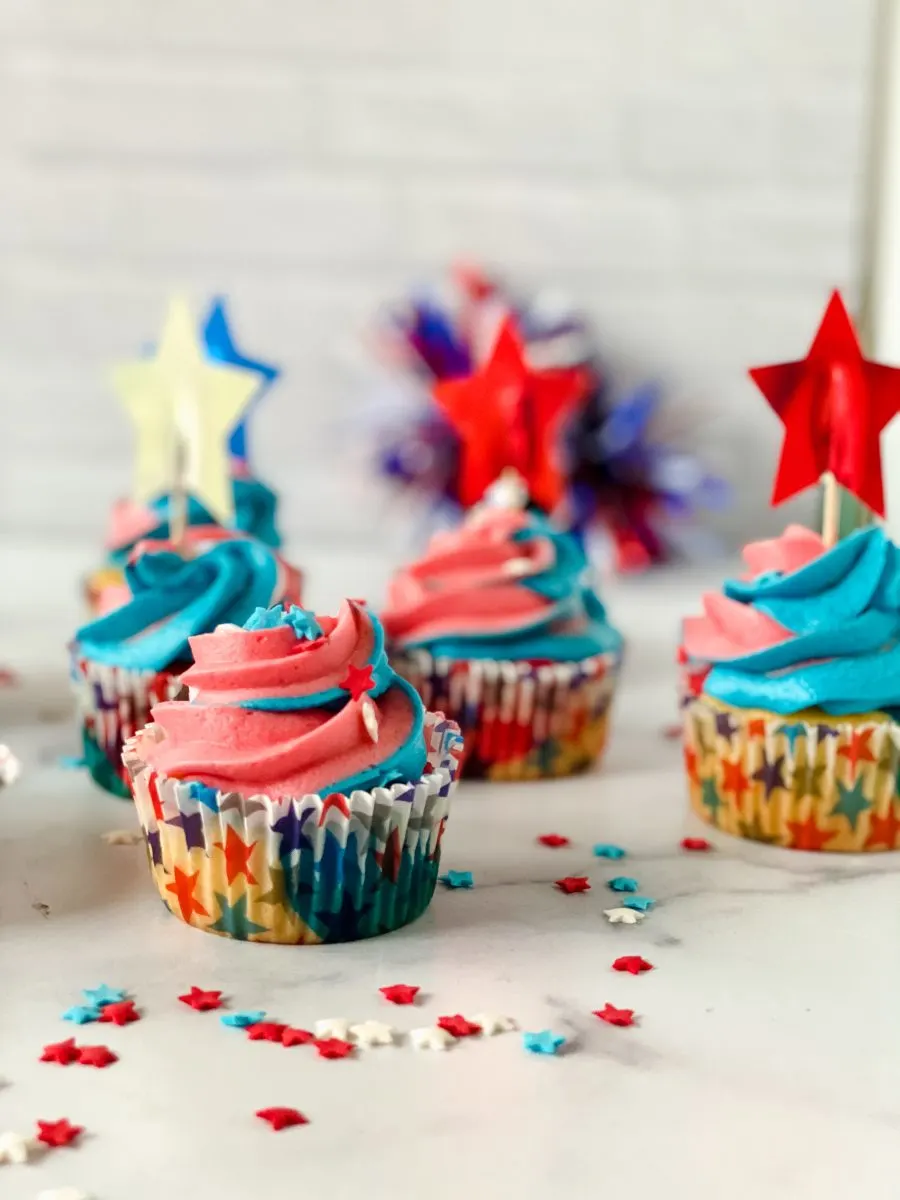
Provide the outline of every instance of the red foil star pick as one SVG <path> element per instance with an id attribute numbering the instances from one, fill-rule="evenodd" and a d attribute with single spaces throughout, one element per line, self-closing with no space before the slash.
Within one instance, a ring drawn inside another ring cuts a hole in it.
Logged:
<path id="1" fill-rule="evenodd" d="M 572 877 L 565 877 L 555 881 L 555 887 L 566 894 L 571 894 L 589 891 L 591 886 L 587 877 L 582 876 L 580 877 L 570 876 Z"/>
<path id="2" fill-rule="evenodd" d="M 198 1011 L 207 1011 L 221 1007 L 222 991 L 207 991 L 193 985 L 188 993 L 177 997 L 181 1002 Z"/>
<path id="3" fill-rule="evenodd" d="M 386 1000 L 397 1005 L 409 1005 L 414 1003 L 420 988 L 416 986 L 398 984 L 382 987 L 379 990 Z"/>
<path id="4" fill-rule="evenodd" d="M 37 1140 L 50 1147 L 62 1147 L 67 1146 L 74 1142 L 83 1131 L 83 1127 L 71 1124 L 66 1118 L 51 1122 L 41 1120 L 37 1120 Z"/>
<path id="5" fill-rule="evenodd" d="M 457 433 L 461 443 L 457 489 L 459 502 L 467 508 L 478 502 L 505 468 L 515 467 L 526 481 L 532 501 L 549 511 L 558 504 L 564 493 L 561 438 L 565 421 L 581 403 L 589 384 L 589 375 L 582 367 L 532 370 L 525 361 L 524 348 L 511 318 L 502 323 L 489 360 L 471 377 L 441 382 L 434 386 L 434 400 Z"/>
<path id="6" fill-rule="evenodd" d="M 340 687 L 349 691 L 353 700 L 357 701 L 374 687 L 373 670 L 371 663 L 361 668 L 348 664 L 346 677 L 340 682 Z"/>
<path id="7" fill-rule="evenodd" d="M 878 515 L 884 516 L 884 498 L 880 455 L 880 433 L 900 409 L 900 370 L 864 359 L 854 328 L 839 293 L 833 293 L 807 356 L 803 360 L 750 369 L 750 375 L 784 425 L 785 435 L 771 502 L 775 505 L 817 483 L 826 472 Z"/>
<path id="8" fill-rule="evenodd" d="M 619 957 L 613 962 L 612 967 L 616 971 L 629 973 L 637 975 L 654 969 L 652 964 L 640 956 L 633 955 Z"/>
<path id="9" fill-rule="evenodd" d="M 593 1014 L 602 1021 L 615 1026 L 626 1027 L 634 1024 L 634 1010 L 628 1009 L 619 1009 L 608 1003 L 606 1003 L 603 1009 L 594 1011 Z"/>
<path id="10" fill-rule="evenodd" d="M 476 1035 L 482 1033 L 482 1028 L 479 1024 L 469 1021 L 460 1014 L 439 1017 L 436 1023 L 439 1028 L 443 1029 L 458 1038 Z"/>
<path id="11" fill-rule="evenodd" d="M 262 1120 L 270 1124 L 274 1131 L 280 1131 L 287 1128 L 308 1123 L 308 1119 L 296 1109 L 285 1107 L 269 1107 L 257 1111 L 255 1115 Z"/>
<path id="12" fill-rule="evenodd" d="M 570 839 L 564 836 L 556 834 L 546 834 L 538 836 L 537 840 L 539 844 L 552 848 L 557 848 L 569 845 Z"/>
<path id="13" fill-rule="evenodd" d="M 336 1059 L 345 1057 L 353 1053 L 355 1048 L 353 1044 L 338 1038 L 327 1038 L 325 1039 L 314 1039 L 313 1043 L 320 1057 L 328 1059 Z"/>
<path id="14" fill-rule="evenodd" d="M 68 1065 L 77 1060 L 79 1052 L 73 1037 L 62 1042 L 45 1046 L 40 1057 L 40 1062 L 50 1062 L 62 1065 Z"/>
<path id="15" fill-rule="evenodd" d="M 118 1056 L 103 1045 L 96 1046 L 86 1046 L 79 1048 L 77 1061 L 81 1065 L 85 1065 L 97 1068 L 105 1068 L 118 1061 Z"/>
<path id="16" fill-rule="evenodd" d="M 99 1019 L 101 1023 L 113 1023 L 120 1026 L 140 1020 L 140 1016 L 136 1009 L 134 1001 L 127 1000 L 120 1002 L 109 1004 L 102 1007 Z"/>

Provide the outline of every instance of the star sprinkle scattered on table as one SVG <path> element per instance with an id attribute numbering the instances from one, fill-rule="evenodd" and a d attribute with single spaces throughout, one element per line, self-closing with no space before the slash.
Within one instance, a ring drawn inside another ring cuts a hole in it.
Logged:
<path id="1" fill-rule="evenodd" d="M 309 1123 L 307 1118 L 296 1109 L 287 1107 L 269 1107 L 257 1111 L 255 1115 L 262 1120 L 268 1123 L 275 1132 L 288 1128 Z"/>
<path id="2" fill-rule="evenodd" d="M 622 956 L 616 959 L 612 965 L 612 969 L 621 972 L 626 972 L 635 975 L 649 971 L 654 969 L 652 964 L 640 956 L 634 955 L 629 956 Z"/>
<path id="3" fill-rule="evenodd" d="M 103 1006 L 99 1019 L 101 1023 L 113 1023 L 119 1026 L 126 1025 L 140 1020 L 141 1018 L 135 1006 L 135 1002 L 129 1000 L 107 1004 Z"/>
<path id="4" fill-rule="evenodd" d="M 306 1045 L 316 1041 L 315 1036 L 311 1031 L 295 1027 L 285 1027 L 281 1040 L 284 1047 L 288 1048 L 300 1045 Z"/>
<path id="5" fill-rule="evenodd" d="M 82 1065 L 103 1069 L 117 1062 L 119 1057 L 107 1047 L 102 1045 L 80 1047 L 78 1051 L 77 1062 Z"/>
<path id="6" fill-rule="evenodd" d="M 262 1021 L 245 1028 L 250 1041 L 265 1041 L 275 1043 L 282 1043 L 283 1036 L 287 1028 L 286 1024 L 268 1021 Z"/>
<path id="7" fill-rule="evenodd" d="M 79 1025 L 99 1021 L 103 1009 L 98 1006 L 74 1006 L 62 1014 L 62 1019 Z"/>
<path id="8" fill-rule="evenodd" d="M 395 1038 L 395 1032 L 391 1026 L 376 1020 L 368 1020 L 362 1023 L 350 1026 L 349 1033 L 350 1037 L 357 1045 L 369 1047 L 389 1045 L 393 1045 Z"/>
<path id="9" fill-rule="evenodd" d="M 682 848 L 688 851 L 694 851 L 701 852 L 710 850 L 714 847 L 707 839 L 700 837 L 684 837 L 680 844 Z"/>
<path id="10" fill-rule="evenodd" d="M 570 876 L 559 879 L 554 882 L 554 886 L 559 890 L 565 894 L 573 894 L 582 893 L 590 890 L 591 886 L 586 876 Z"/>
<path id="11" fill-rule="evenodd" d="M 0 1134 L 0 1164 L 21 1165 L 27 1163 L 32 1153 L 36 1148 L 33 1139 L 25 1137 L 13 1131 L 9 1131 Z"/>
<path id="12" fill-rule="evenodd" d="M 234 1012 L 224 1013 L 219 1018 L 222 1025 L 233 1028 L 244 1029 L 262 1022 L 266 1015 L 265 1010 L 246 1010 Z"/>
<path id="13" fill-rule="evenodd" d="M 646 913 L 655 906 L 656 902 L 652 898 L 639 896 L 629 896 L 621 902 L 624 907 L 629 908 L 641 913 Z"/>
<path id="14" fill-rule="evenodd" d="M 91 1006 L 100 1007 L 115 1003 L 119 1003 L 126 1000 L 127 994 L 125 990 L 108 987 L 107 985 L 101 984 L 95 989 L 83 989 L 82 993 Z"/>
<path id="15" fill-rule="evenodd" d="M 622 924 L 631 925 L 636 924 L 644 919 L 645 914 L 631 907 L 622 906 L 604 910 L 604 915 L 610 924 Z"/>
<path id="16" fill-rule="evenodd" d="M 58 1043 L 49 1044 L 44 1047 L 40 1058 L 41 1062 L 55 1063 L 61 1065 L 69 1065 L 77 1060 L 79 1053 L 74 1037 Z"/>
<path id="17" fill-rule="evenodd" d="M 409 1033 L 410 1041 L 415 1049 L 426 1049 L 438 1051 L 445 1051 L 456 1043 L 457 1039 L 446 1030 L 437 1026 L 431 1026 L 414 1029 Z"/>
<path id="18" fill-rule="evenodd" d="M 189 992 L 178 997 L 179 1001 L 198 1011 L 207 1011 L 219 1008 L 221 1003 L 222 991 L 207 991 L 196 986 L 192 986 Z"/>
<path id="19" fill-rule="evenodd" d="M 537 1032 L 523 1032 L 522 1041 L 524 1049 L 529 1053 L 543 1055 L 556 1055 L 566 1041 L 564 1036 L 555 1034 L 548 1030 Z"/>
<path id="20" fill-rule="evenodd" d="M 36 1139 L 40 1142 L 51 1147 L 62 1147 L 71 1145 L 84 1132 L 83 1127 L 71 1124 L 66 1118 L 51 1122 L 38 1120 Z"/>
<path id="21" fill-rule="evenodd" d="M 537 839 L 538 843 L 549 848 L 560 848 L 570 844 L 570 838 L 556 834 L 540 835 Z"/>
<path id="22" fill-rule="evenodd" d="M 622 848 L 613 844 L 597 843 L 593 848 L 593 852 L 594 856 L 611 860 L 618 860 L 626 857 L 626 851 Z"/>
<path id="23" fill-rule="evenodd" d="M 513 1019 L 505 1015 L 489 1013 L 477 1013 L 473 1019 L 481 1028 L 482 1033 L 489 1037 L 506 1032 L 513 1031 L 517 1028 L 516 1023 Z"/>
<path id="24" fill-rule="evenodd" d="M 468 1021 L 462 1014 L 454 1014 L 439 1017 L 436 1023 L 438 1027 L 446 1031 L 456 1038 L 462 1038 L 477 1035 L 482 1032 L 480 1024 Z"/>
<path id="25" fill-rule="evenodd" d="M 312 1043 L 315 1047 L 319 1056 L 328 1059 L 337 1059 L 346 1057 L 352 1054 L 355 1048 L 352 1043 L 337 1037 L 329 1038 L 315 1038 Z"/>
<path id="26" fill-rule="evenodd" d="M 607 887 L 614 892 L 625 893 L 633 893 L 638 891 L 639 885 L 637 880 L 631 877 L 618 876 L 608 881 Z"/>
<path id="27" fill-rule="evenodd" d="M 398 984 L 378 988 L 380 992 L 387 1001 L 397 1005 L 409 1005 L 414 1004 L 416 997 L 420 990 L 419 986 Z"/>
<path id="28" fill-rule="evenodd" d="M 602 1021 L 611 1025 L 622 1027 L 630 1026 L 634 1024 L 634 1011 L 630 1009 L 619 1009 L 608 1003 L 602 1009 L 593 1011 L 593 1015 Z"/>
<path id="29" fill-rule="evenodd" d="M 132 846 L 141 843 L 144 839 L 143 835 L 140 831 L 124 830 L 114 830 L 102 834 L 101 837 L 104 843 L 110 846 Z"/>
<path id="30" fill-rule="evenodd" d="M 316 1021 L 314 1027 L 316 1038 L 337 1038 L 343 1040 L 347 1040 L 349 1033 L 350 1022 L 343 1018 L 329 1018 Z"/>
<path id="31" fill-rule="evenodd" d="M 439 881 L 446 887 L 450 889 L 471 889 L 474 885 L 474 878 L 472 872 L 467 870 L 463 871 L 449 870 L 443 875 L 439 877 Z"/>

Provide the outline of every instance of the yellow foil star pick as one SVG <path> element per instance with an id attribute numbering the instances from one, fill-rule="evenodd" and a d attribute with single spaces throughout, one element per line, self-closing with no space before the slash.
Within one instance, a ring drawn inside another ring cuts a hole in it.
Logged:
<path id="1" fill-rule="evenodd" d="M 112 379 L 115 390 L 134 423 L 137 437 L 134 497 L 140 504 L 155 499 L 161 494 L 182 489 L 202 503 L 217 520 L 226 525 L 233 520 L 233 496 L 226 439 L 259 386 L 258 374 L 232 365 L 213 364 L 204 357 L 193 314 L 186 300 L 176 297 L 170 302 L 161 337 L 154 357 L 123 364 L 113 369 Z"/>

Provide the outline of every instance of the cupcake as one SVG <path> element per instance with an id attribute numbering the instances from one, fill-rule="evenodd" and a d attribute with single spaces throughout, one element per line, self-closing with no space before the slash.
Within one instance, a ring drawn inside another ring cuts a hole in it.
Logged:
<path id="1" fill-rule="evenodd" d="M 685 709 L 685 753 L 691 804 L 701 818 L 728 833 L 797 849 L 858 852 L 900 849 L 898 798 L 900 681 L 900 551 L 879 527 L 864 528 L 827 550 L 819 534 L 791 525 L 779 539 L 751 544 L 744 552 L 748 575 L 703 598 L 704 616 L 684 621 L 685 655 L 706 666 Z"/>
<path id="2" fill-rule="evenodd" d="M 440 709 L 460 724 L 466 744 L 465 774 L 512 780 L 564 775 L 587 768 L 597 760 L 606 742 L 610 706 L 622 652 L 622 636 L 608 623 L 603 605 L 585 581 L 587 562 L 576 539 L 555 529 L 545 517 L 522 508 L 506 497 L 473 511 L 459 530 L 434 537 L 423 557 L 393 578 L 383 618 L 395 669 L 417 689 L 427 707 Z"/>
<path id="3" fill-rule="evenodd" d="M 187 702 L 162 701 L 153 708 L 152 722 L 128 741 L 123 755 L 149 851 L 151 870 L 163 901 L 175 915 L 200 929 L 240 939 L 295 944 L 356 940 L 393 930 L 417 918 L 428 907 L 437 879 L 442 836 L 461 749 L 459 729 L 440 714 L 426 712 L 417 694 L 387 665 L 380 623 L 359 603 L 346 601 L 335 618 L 281 607 L 257 611 L 242 627 L 223 623 L 214 632 L 190 638 L 195 664 L 182 676 L 191 696 Z"/>
<path id="4" fill-rule="evenodd" d="M 129 599 L 121 606 L 81 627 L 73 639 L 73 670 L 82 724 L 83 756 L 93 778 L 105 789 L 126 798 L 130 791 L 121 759 L 123 742 L 147 722 L 152 705 L 181 693 L 181 674 L 190 663 L 189 637 L 213 630 L 219 623 L 243 623 L 255 609 L 278 602 L 299 603 L 299 578 L 272 550 L 258 542 L 216 529 L 202 537 L 197 533 L 188 543 L 186 556 L 166 548 L 164 544 L 138 547 L 137 556 L 124 567 Z"/>

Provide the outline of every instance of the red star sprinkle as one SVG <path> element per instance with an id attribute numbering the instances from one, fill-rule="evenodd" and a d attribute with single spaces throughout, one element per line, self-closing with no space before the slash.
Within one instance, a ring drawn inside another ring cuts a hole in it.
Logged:
<path id="1" fill-rule="evenodd" d="M 135 1002 L 130 1000 L 109 1004 L 102 1007 L 99 1020 L 103 1023 L 112 1023 L 121 1026 L 140 1020 L 140 1016 L 135 1007 Z"/>
<path id="2" fill-rule="evenodd" d="M 350 664 L 347 669 L 347 674 L 338 686 L 349 691 L 353 700 L 357 701 L 374 687 L 373 670 L 371 665 L 360 668 Z"/>
<path id="3" fill-rule="evenodd" d="M 682 848 L 688 851 L 707 851 L 713 848 L 711 843 L 707 840 L 701 837 L 684 837 L 680 844 Z"/>
<path id="4" fill-rule="evenodd" d="M 591 886 L 586 876 L 568 876 L 555 881 L 555 887 L 566 894 L 571 894 L 585 892 L 590 890 Z"/>
<path id="5" fill-rule="evenodd" d="M 476 1035 L 482 1033 L 482 1027 L 478 1024 L 469 1021 L 459 1013 L 454 1015 L 439 1017 L 436 1023 L 439 1028 L 443 1029 L 458 1038 Z"/>
<path id="6" fill-rule="evenodd" d="M 310 1031 L 298 1028 L 288 1027 L 283 1030 L 281 1037 L 282 1045 L 286 1047 L 309 1044 L 315 1040 L 315 1035 Z"/>
<path id="7" fill-rule="evenodd" d="M 196 986 L 192 986 L 189 993 L 177 997 L 181 1002 L 198 1011 L 208 1011 L 221 1007 L 222 991 L 206 991 Z"/>
<path id="8" fill-rule="evenodd" d="M 295 1126 L 309 1123 L 307 1118 L 296 1109 L 285 1107 L 269 1107 L 257 1111 L 255 1115 L 262 1120 L 270 1124 L 274 1131 L 278 1131 Z"/>
<path id="9" fill-rule="evenodd" d="M 312 1039 L 320 1057 L 328 1059 L 337 1059 L 345 1057 L 352 1053 L 355 1048 L 353 1044 L 338 1038 L 329 1038 L 325 1039 Z"/>
<path id="10" fill-rule="evenodd" d="M 653 969 L 653 965 L 639 955 L 618 957 L 612 964 L 612 968 L 617 971 L 630 973 L 636 975 Z"/>
<path id="11" fill-rule="evenodd" d="M 79 1064 L 103 1069 L 119 1060 L 118 1056 L 103 1045 L 79 1047 L 77 1060 Z"/>
<path id="12" fill-rule="evenodd" d="M 284 1023 L 268 1022 L 259 1022 L 247 1027 L 248 1040 L 257 1041 L 282 1042 L 283 1036 L 288 1027 Z"/>
<path id="13" fill-rule="evenodd" d="M 399 984 L 382 987 L 379 990 L 386 1000 L 397 1005 L 409 1005 L 414 1003 L 416 996 L 421 989 L 417 986 Z"/>
<path id="14" fill-rule="evenodd" d="M 40 1062 L 52 1062 L 61 1065 L 68 1065 L 77 1060 L 80 1055 L 73 1037 L 62 1042 L 45 1046 L 40 1057 Z"/>
<path id="15" fill-rule="evenodd" d="M 62 1147 L 67 1146 L 74 1142 L 83 1131 L 83 1127 L 71 1124 L 66 1118 L 52 1122 L 37 1120 L 37 1140 L 51 1147 Z"/>
<path id="16" fill-rule="evenodd" d="M 628 1009 L 619 1009 L 608 1003 L 602 1009 L 593 1011 L 593 1015 L 603 1021 L 614 1026 L 626 1027 L 634 1024 L 634 1010 Z"/>
<path id="17" fill-rule="evenodd" d="M 556 834 L 546 834 L 538 836 L 537 840 L 539 844 L 552 848 L 559 848 L 570 844 L 570 839 L 564 836 Z"/>

